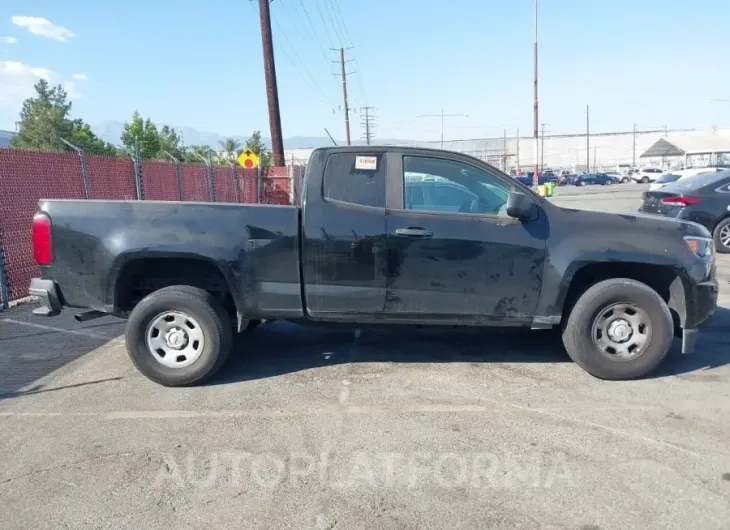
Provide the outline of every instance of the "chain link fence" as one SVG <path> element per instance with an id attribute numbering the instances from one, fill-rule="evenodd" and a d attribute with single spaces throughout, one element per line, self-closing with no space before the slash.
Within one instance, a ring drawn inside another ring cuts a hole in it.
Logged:
<path id="1" fill-rule="evenodd" d="M 139 160 L 135 158 L 111 158 L 99 156 L 88 156 L 82 151 L 58 153 L 0 149 L 0 309 L 7 308 L 10 302 L 26 297 L 31 278 L 39 275 L 39 270 L 33 259 L 31 243 L 31 221 L 40 199 L 157 200 L 260 204 L 296 204 L 303 174 L 303 166 L 256 169 L 245 169 L 235 165 L 223 166 L 189 163 Z"/>

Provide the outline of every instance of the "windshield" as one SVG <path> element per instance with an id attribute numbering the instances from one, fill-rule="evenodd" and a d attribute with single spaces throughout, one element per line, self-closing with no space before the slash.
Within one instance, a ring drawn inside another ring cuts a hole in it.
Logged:
<path id="1" fill-rule="evenodd" d="M 655 182 L 658 183 L 669 183 L 674 182 L 680 179 L 680 175 L 675 174 L 667 173 L 658 178 Z"/>
<path id="2" fill-rule="evenodd" d="M 730 177 L 730 170 L 725 171 L 700 173 L 694 176 L 678 180 L 663 188 L 662 191 L 683 193 L 689 190 L 696 190 L 715 183 L 718 183 Z"/>

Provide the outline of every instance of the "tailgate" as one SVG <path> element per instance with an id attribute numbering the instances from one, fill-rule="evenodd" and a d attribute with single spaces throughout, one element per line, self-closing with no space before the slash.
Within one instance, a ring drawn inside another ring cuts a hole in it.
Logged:
<path id="1" fill-rule="evenodd" d="M 662 199 L 669 197 L 674 197 L 678 196 L 677 194 L 664 192 L 658 190 L 654 191 L 647 191 L 643 193 L 639 211 L 645 213 L 664 215 L 677 208 L 677 204 L 666 204 L 662 202 Z"/>

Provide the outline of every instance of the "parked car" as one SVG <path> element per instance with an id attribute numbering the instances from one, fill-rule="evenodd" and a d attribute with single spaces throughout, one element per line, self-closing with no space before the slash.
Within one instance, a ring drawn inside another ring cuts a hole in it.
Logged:
<path id="1" fill-rule="evenodd" d="M 706 172 L 720 171 L 722 168 L 708 167 L 703 168 L 695 168 L 680 170 L 675 170 L 662 174 L 655 182 L 651 183 L 649 190 L 654 190 L 659 189 L 671 183 L 681 179 L 691 177 Z"/>
<path id="2" fill-rule="evenodd" d="M 664 170 L 657 168 L 642 168 L 642 169 L 630 176 L 635 182 L 646 183 L 653 182 L 657 180 L 663 173 L 664 175 Z"/>
<path id="3" fill-rule="evenodd" d="M 584 186 L 589 184 L 608 185 L 615 184 L 620 181 L 616 178 L 608 175 L 604 173 L 587 173 L 577 177 L 572 183 L 576 186 Z"/>
<path id="4" fill-rule="evenodd" d="M 668 355 L 675 333 L 682 336 L 682 352 L 692 351 L 700 325 L 712 316 L 717 304 L 717 285 L 710 234 L 703 226 L 647 216 L 621 215 L 559 207 L 485 162 L 459 153 L 415 147 L 324 147 L 313 151 L 304 177 L 302 207 L 153 201 L 41 200 L 32 223 L 33 252 L 42 274 L 31 281 L 30 294 L 39 299 L 38 315 L 54 316 L 64 308 L 83 308 L 75 317 L 82 321 L 105 315 L 127 318 L 126 346 L 133 363 L 147 378 L 167 386 L 191 385 L 208 379 L 222 366 L 231 350 L 233 333 L 251 330 L 263 319 L 352 326 L 385 325 L 505 326 L 529 329 L 559 329 L 567 352 L 587 372 L 604 379 L 638 378 L 654 370 Z"/>
<path id="5" fill-rule="evenodd" d="M 730 170 L 705 172 L 670 183 L 660 189 L 647 191 L 643 193 L 639 211 L 698 223 L 705 227 L 712 235 L 717 252 L 730 253 Z"/>
<path id="6" fill-rule="evenodd" d="M 610 177 L 614 178 L 617 183 L 626 183 L 630 182 L 630 178 L 626 175 L 620 173 L 616 171 L 608 171 L 610 172 L 605 172 L 604 174 Z"/>

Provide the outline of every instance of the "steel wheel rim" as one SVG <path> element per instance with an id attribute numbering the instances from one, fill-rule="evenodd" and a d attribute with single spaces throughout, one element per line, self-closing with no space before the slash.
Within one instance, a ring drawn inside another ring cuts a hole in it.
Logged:
<path id="1" fill-rule="evenodd" d="M 628 303 L 615 303 L 601 310 L 594 320 L 591 330 L 592 341 L 602 354 L 614 360 L 625 361 L 634 359 L 642 354 L 651 342 L 652 334 L 652 326 L 648 313 L 638 306 Z"/>
<path id="2" fill-rule="evenodd" d="M 730 247 L 730 225 L 726 225 L 721 229 L 720 234 L 720 240 L 722 244 L 726 247 Z"/>
<path id="3" fill-rule="evenodd" d="M 166 311 L 155 316 L 148 326 L 145 335 L 147 348 L 155 360 L 164 366 L 171 368 L 183 368 L 191 365 L 199 359 L 205 346 L 205 338 L 200 325 L 197 320 L 185 313 L 177 311 Z"/>

